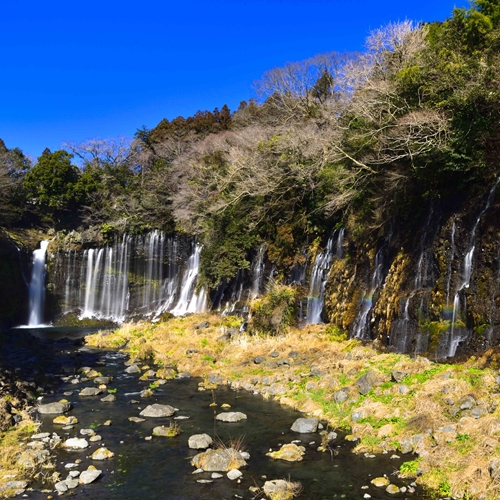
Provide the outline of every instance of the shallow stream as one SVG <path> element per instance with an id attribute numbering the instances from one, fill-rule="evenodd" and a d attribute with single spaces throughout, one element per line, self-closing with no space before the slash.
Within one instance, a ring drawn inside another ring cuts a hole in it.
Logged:
<path id="1" fill-rule="evenodd" d="M 341 433 L 330 445 L 332 450 L 323 453 L 316 451 L 322 440 L 319 434 L 297 434 L 290 430 L 292 423 L 303 414 L 257 395 L 220 386 L 216 391 L 198 392 L 198 379 L 171 380 L 155 389 L 152 398 L 141 398 L 139 392 L 149 387 L 151 381 L 139 381 L 139 374 L 124 373 L 127 358 L 124 354 L 76 346 L 74 341 L 59 341 L 54 344 L 54 355 L 60 359 L 61 377 L 65 378 L 82 366 L 91 366 L 105 376 L 114 377 L 107 389 L 116 390 L 116 402 L 101 402 L 106 393 L 93 397 L 79 397 L 78 392 L 85 387 L 95 387 L 91 379 L 74 384 L 69 380 L 57 384 L 53 394 L 44 396 L 42 403 L 57 401 L 64 397 L 73 403 L 73 409 L 67 414 L 78 417 L 79 423 L 71 430 L 61 430 L 61 426 L 51 423 L 56 415 L 40 415 L 41 425 L 39 432 L 56 432 L 64 439 L 80 436 L 80 429 L 91 428 L 102 437 L 102 441 L 91 443 L 88 449 L 70 452 L 60 447 L 54 451 L 57 467 L 63 479 L 69 474 L 64 464 L 81 460 L 77 470 L 84 471 L 91 464 L 104 472 L 94 483 L 71 490 L 62 495 L 78 499 L 109 500 L 203 499 L 262 498 L 249 491 L 250 486 L 262 487 L 266 479 L 288 479 L 302 483 L 302 493 L 296 498 L 314 500 L 345 498 L 350 499 L 387 499 L 388 495 L 370 484 L 371 479 L 385 474 L 395 485 L 408 486 L 409 481 L 401 480 L 393 475 L 403 461 L 412 460 L 410 454 L 398 459 L 391 459 L 390 454 L 369 458 L 351 453 L 352 444 L 344 440 Z M 197 483 L 201 479 L 210 479 L 211 473 L 195 474 L 189 459 L 198 452 L 187 447 L 188 436 L 205 432 L 227 447 L 237 442 L 250 454 L 240 482 L 230 480 L 225 476 L 206 484 Z M 157 437 L 147 440 L 155 426 L 169 425 L 172 418 L 146 418 L 145 422 L 135 423 L 128 420 L 131 416 L 139 417 L 140 410 L 153 403 L 168 404 L 179 409 L 174 416 L 190 417 L 177 421 L 183 432 L 175 438 Z M 294 463 L 271 459 L 265 453 L 293 440 L 300 440 L 306 451 L 303 461 Z M 248 420 L 238 423 L 215 422 L 215 416 L 223 403 L 229 404 L 232 411 L 241 411 L 248 416 Z M 104 445 L 115 454 L 114 458 L 104 461 L 94 461 L 89 458 L 93 451 Z M 40 491 L 41 485 L 33 485 L 39 490 L 27 493 L 29 499 L 47 499 L 47 494 Z M 52 334 L 49 328 L 38 335 L 50 340 Z M 420 492 L 406 498 L 425 499 Z M 79 332 L 75 330 L 69 334 L 75 338 Z M 72 396 L 63 396 L 66 391 L 73 391 Z M 102 425 L 108 420 L 113 421 L 111 426 Z M 60 330 L 54 334 L 61 339 Z"/>

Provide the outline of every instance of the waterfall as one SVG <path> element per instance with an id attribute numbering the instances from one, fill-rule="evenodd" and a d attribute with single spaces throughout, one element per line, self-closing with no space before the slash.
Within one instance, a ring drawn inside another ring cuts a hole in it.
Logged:
<path id="1" fill-rule="evenodd" d="M 455 253 L 455 240 L 456 224 L 456 220 L 454 219 L 451 232 L 450 258 L 449 261 L 447 273 L 448 273 L 447 290 L 446 306 L 449 307 L 449 302 L 451 282 L 452 272 L 452 265 Z"/>
<path id="2" fill-rule="evenodd" d="M 196 290 L 196 282 L 198 277 L 200 258 L 201 246 L 196 243 L 193 254 L 188 259 L 182 280 L 182 284 L 179 299 L 176 305 L 170 312 L 176 316 L 180 316 L 187 313 L 204 312 L 206 308 L 207 295 L 205 290 L 201 289 L 198 293 Z"/>
<path id="3" fill-rule="evenodd" d="M 262 244 L 259 248 L 257 255 L 252 264 L 251 269 L 252 284 L 251 287 L 251 298 L 253 299 L 259 296 L 263 285 L 264 271 L 264 259 L 267 246 L 266 244 Z"/>
<path id="4" fill-rule="evenodd" d="M 33 265 L 31 279 L 29 287 L 29 317 L 28 326 L 31 327 L 43 326 L 43 312 L 45 297 L 45 262 L 46 252 L 49 242 L 48 240 L 45 240 L 40 243 L 40 249 L 35 250 L 33 253 Z"/>
<path id="5" fill-rule="evenodd" d="M 383 257 L 382 252 L 384 247 L 381 247 L 375 257 L 374 266 L 369 289 L 367 293 L 363 297 L 361 309 L 355 320 L 353 328 L 353 336 L 358 339 L 362 339 L 366 338 L 369 328 L 368 322 L 369 314 L 373 307 L 373 297 L 382 284 L 383 280 Z"/>
<path id="6" fill-rule="evenodd" d="M 311 272 L 310 285 L 307 302 L 306 319 L 307 324 L 316 324 L 321 323 L 321 316 L 324 305 L 324 296 L 325 288 L 331 266 L 332 259 L 334 255 L 341 259 L 342 251 L 342 246 L 344 234 L 344 227 L 338 232 L 335 244 L 335 255 L 334 252 L 334 243 L 335 233 L 328 241 L 325 249 L 317 254 Z"/>
<path id="7" fill-rule="evenodd" d="M 490 190 L 485 206 L 479 214 L 472 229 L 469 244 L 469 249 L 466 253 L 464 259 L 462 281 L 455 294 L 454 298 L 451 327 L 450 333 L 447 337 L 447 356 L 453 358 L 460 343 L 468 337 L 468 332 L 465 326 L 459 325 L 457 327 L 457 322 L 463 323 L 461 316 L 461 311 L 466 311 L 466 298 L 463 299 L 464 305 L 461 304 L 461 292 L 469 287 L 472 274 L 472 268 L 474 252 L 476 247 L 476 233 L 482 217 L 489 208 L 493 200 L 497 186 L 500 182 L 500 176 Z"/>

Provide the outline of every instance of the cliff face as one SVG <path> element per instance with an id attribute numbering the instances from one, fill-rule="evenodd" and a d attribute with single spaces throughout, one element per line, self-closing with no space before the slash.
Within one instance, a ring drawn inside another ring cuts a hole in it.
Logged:
<path id="1" fill-rule="evenodd" d="M 31 259 L 31 253 L 28 249 L 4 232 L 0 232 L 0 327 L 6 328 L 21 323 L 27 318 L 29 301 L 28 294 L 29 271 Z"/>
<path id="2" fill-rule="evenodd" d="M 428 355 L 440 359 L 485 349 L 500 342 L 500 247 L 499 243 L 500 225 L 500 201 L 495 184 L 490 192 L 456 206 L 446 205 L 438 200 L 430 203 L 414 227 L 394 227 L 371 245 L 348 244 L 345 257 L 334 262 L 326 285 L 326 314 L 329 321 L 354 337 L 367 340 L 375 340 L 400 352 Z"/>

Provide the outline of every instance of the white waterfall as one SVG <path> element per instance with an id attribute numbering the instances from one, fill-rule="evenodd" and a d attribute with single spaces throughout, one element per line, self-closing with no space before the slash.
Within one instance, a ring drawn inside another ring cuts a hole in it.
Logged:
<path id="1" fill-rule="evenodd" d="M 353 330 L 353 336 L 358 339 L 364 339 L 369 329 L 368 321 L 369 315 L 373 307 L 373 297 L 382 284 L 383 280 L 383 276 L 382 272 L 383 268 L 382 248 L 380 248 L 375 257 L 374 265 L 369 289 L 365 294 L 362 301 L 361 309 L 355 320 Z"/>
<path id="2" fill-rule="evenodd" d="M 258 252 L 256 257 L 252 263 L 251 270 L 252 283 L 251 290 L 251 298 L 253 299 L 259 296 L 263 285 L 264 271 L 264 259 L 267 248 L 267 244 L 262 244 L 259 248 Z"/>
<path id="3" fill-rule="evenodd" d="M 463 268 L 462 281 L 455 294 L 452 315 L 451 330 L 447 340 L 447 353 L 448 357 L 453 357 L 460 343 L 467 338 L 468 334 L 467 329 L 461 326 L 457 327 L 456 323 L 461 320 L 461 310 L 466 311 L 466 297 L 463 298 L 464 305 L 461 304 L 461 294 L 462 290 L 469 288 L 472 274 L 474 253 L 476 246 L 476 232 L 482 217 L 489 208 L 493 200 L 496 189 L 500 181 L 500 176 L 491 189 L 488 196 L 486 204 L 478 216 L 472 229 L 470 238 L 469 249 L 465 255 Z"/>
<path id="4" fill-rule="evenodd" d="M 186 266 L 182 280 L 182 285 L 179 299 L 175 307 L 170 312 L 176 316 L 180 316 L 187 313 L 204 312 L 206 308 L 207 295 L 204 289 L 203 289 L 198 292 L 196 290 L 196 283 L 199 271 L 201 245 L 196 245 L 193 253 L 187 261 Z"/>
<path id="5" fill-rule="evenodd" d="M 35 250 L 33 253 L 33 265 L 30 284 L 29 287 L 29 317 L 28 326 L 31 327 L 43 326 L 43 311 L 45 299 L 45 262 L 46 252 L 49 242 L 48 240 L 45 240 L 40 243 L 40 249 Z"/>

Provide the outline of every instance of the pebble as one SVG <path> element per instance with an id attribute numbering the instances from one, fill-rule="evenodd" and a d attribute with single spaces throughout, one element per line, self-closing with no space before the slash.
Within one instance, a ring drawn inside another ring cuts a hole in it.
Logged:
<path id="1" fill-rule="evenodd" d="M 214 479 L 218 479 L 223 477 L 223 475 L 219 473 L 214 472 L 211 474 L 211 478 Z"/>

